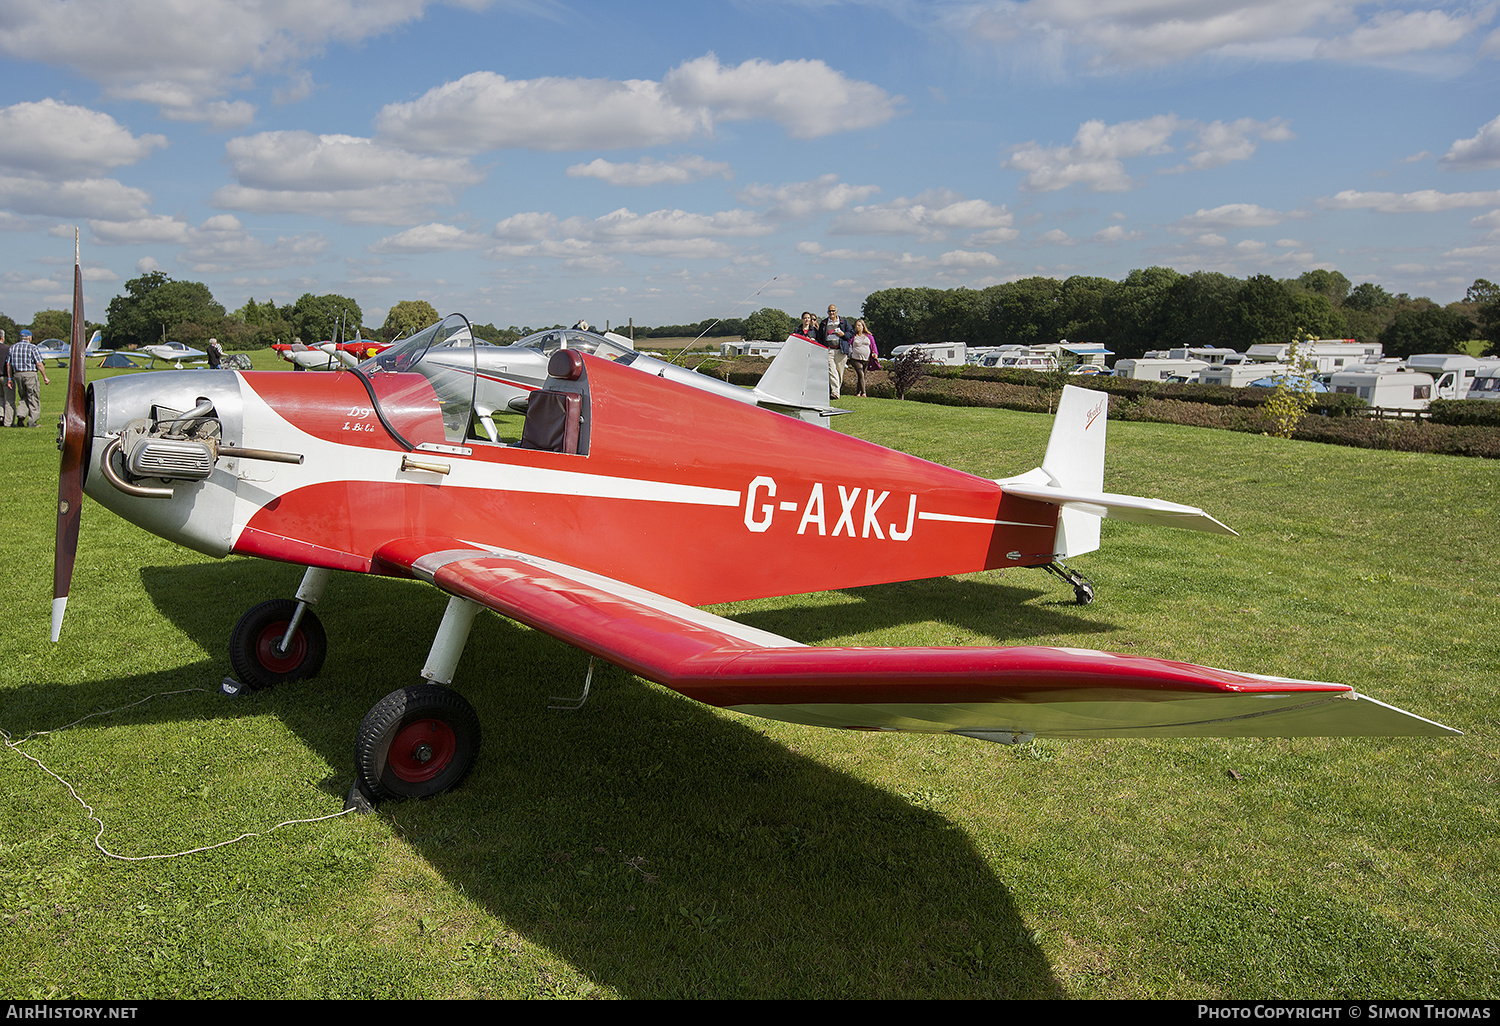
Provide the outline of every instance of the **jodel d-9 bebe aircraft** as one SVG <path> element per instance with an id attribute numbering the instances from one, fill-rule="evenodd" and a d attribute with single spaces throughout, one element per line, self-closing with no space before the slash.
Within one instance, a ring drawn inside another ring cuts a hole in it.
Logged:
<path id="1" fill-rule="evenodd" d="M 253 688 L 315 675 L 325 658 L 325 634 L 312 610 L 333 571 L 420 578 L 451 596 L 418 683 L 392 692 L 369 712 L 356 737 L 357 778 L 348 801 L 435 795 L 459 783 L 476 759 L 481 729 L 472 706 L 448 687 L 476 612 L 484 606 L 698 701 L 762 717 L 837 728 L 942 732 L 1007 743 L 1050 737 L 1447 735 L 1459 732 L 1358 694 L 1347 685 L 1275 678 L 1121 654 L 1050 647 L 810 647 L 694 608 L 701 605 L 1010 567 L 1052 567 L 1089 600 L 1089 584 L 1058 561 L 1099 547 L 1101 516 L 1233 534 L 1198 508 L 1102 491 L 1107 395 L 1065 388 L 1042 467 L 1015 478 L 989 481 L 826 429 L 819 410 L 775 411 L 680 379 L 572 348 L 552 353 L 546 385 L 529 396 L 520 442 L 506 445 L 475 437 L 474 408 L 489 407 L 466 320 L 454 315 L 348 371 L 329 375 L 198 370 L 83 383 L 81 277 L 75 274 L 74 340 L 63 429 L 53 633 L 57 638 L 76 551 L 81 491 L 139 526 L 202 553 L 258 556 L 308 567 L 294 599 L 271 600 L 246 612 L 229 639 L 236 678 Z M 713 546 L 643 545 L 643 538 L 712 537 Z M 782 354 L 826 374 L 821 348 Z"/>

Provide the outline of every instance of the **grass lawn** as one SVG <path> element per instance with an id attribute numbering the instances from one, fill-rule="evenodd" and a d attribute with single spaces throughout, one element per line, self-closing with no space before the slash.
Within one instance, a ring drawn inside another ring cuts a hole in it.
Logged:
<path id="1" fill-rule="evenodd" d="M 479 618 L 454 682 L 478 707 L 486 738 L 476 772 L 451 795 L 263 833 L 279 822 L 337 813 L 353 774 L 352 734 L 366 710 L 386 692 L 416 680 L 445 600 L 420 583 L 338 576 L 320 607 L 332 651 L 320 678 L 231 700 L 218 695 L 229 628 L 248 605 L 294 591 L 298 568 L 241 559 L 212 561 L 153 538 L 88 502 L 64 641 L 47 643 L 60 376 L 50 368 L 43 429 L 0 432 L 0 555 L 10 569 L 0 641 L 0 727 L 8 736 L 0 801 L 0 992 L 4 998 L 339 997 L 1495 997 L 1500 994 L 1500 771 L 1494 554 L 1500 479 L 1488 461 L 1352 449 L 1169 425 L 1112 423 L 1106 488 L 1201 505 L 1241 533 L 1237 540 L 1105 521 L 1103 550 L 1073 562 L 1100 590 L 1093 606 L 1073 606 L 1071 589 L 1037 571 L 1006 571 L 740 604 L 719 611 L 803 641 L 831 644 L 1055 644 L 1136 653 L 1288 676 L 1350 682 L 1367 694 L 1467 731 L 1459 739 L 1043 740 L 1014 749 L 956 737 L 842 733 L 762 721 L 706 708 L 605 666 L 581 711 L 549 711 L 549 696 L 577 694 L 588 661 L 575 651 L 493 615 Z M 1021 413 L 849 398 L 837 428 L 991 477 L 1037 465 L 1051 421 Z M 124 862 L 99 853 L 89 812 L 24 752 L 67 781 L 103 824 L 102 846 L 136 858 L 197 848 L 251 832 L 262 836 L 183 857 Z M 24 738 L 105 710 L 71 729 Z"/>

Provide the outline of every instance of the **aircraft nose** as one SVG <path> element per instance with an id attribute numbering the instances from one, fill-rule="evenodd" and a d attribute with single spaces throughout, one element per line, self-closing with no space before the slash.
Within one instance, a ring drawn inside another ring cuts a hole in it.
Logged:
<path id="1" fill-rule="evenodd" d="M 90 453 L 84 488 L 90 496 L 126 519 L 171 540 L 208 554 L 223 555 L 228 551 L 234 500 L 238 484 L 237 462 L 230 453 L 241 437 L 243 415 L 239 376 L 230 371 L 190 371 L 132 375 L 96 381 L 91 388 Z"/>

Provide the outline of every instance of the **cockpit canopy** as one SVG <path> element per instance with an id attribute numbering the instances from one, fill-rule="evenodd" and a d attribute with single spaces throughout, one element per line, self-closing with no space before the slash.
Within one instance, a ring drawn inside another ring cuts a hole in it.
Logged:
<path id="1" fill-rule="evenodd" d="M 411 447 L 439 443 L 459 445 L 483 435 L 498 441 L 494 418 L 497 413 L 527 411 L 529 395 L 546 386 L 548 359 L 563 350 L 595 354 L 627 364 L 638 356 L 626 337 L 576 329 L 549 329 L 533 334 L 510 346 L 497 346 L 476 337 L 468 320 L 454 313 L 358 365 L 355 372 L 366 384 L 381 422 L 401 442 Z"/>
<path id="2" fill-rule="evenodd" d="M 467 437 L 473 413 L 476 378 L 475 345 L 490 345 L 475 338 L 465 316 L 453 314 L 359 364 L 354 372 L 365 380 L 382 421 L 392 433 L 412 447 L 431 442 L 462 443 Z M 430 421 L 432 398 L 435 393 L 442 427 L 440 438 Z M 405 432 L 397 424 L 408 425 Z M 423 437 L 408 437 L 411 432 Z"/>

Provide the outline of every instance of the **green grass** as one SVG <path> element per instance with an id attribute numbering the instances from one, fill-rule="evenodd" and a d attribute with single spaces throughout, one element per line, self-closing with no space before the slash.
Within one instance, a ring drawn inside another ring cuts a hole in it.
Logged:
<path id="1" fill-rule="evenodd" d="M 1036 571 L 1011 571 L 739 604 L 724 610 L 749 623 L 818 644 L 1060 644 L 1138 653 L 1290 676 L 1335 680 L 1469 732 L 1460 739 L 1043 741 L 1012 749 L 959 738 L 828 732 L 708 710 L 609 667 L 595 673 L 593 697 L 574 714 L 547 710 L 549 696 L 577 693 L 588 661 L 578 653 L 493 615 L 479 619 L 455 682 L 479 709 L 486 743 L 474 775 L 451 795 L 276 832 L 186 858 L 122 863 L 94 850 L 95 825 L 59 784 L 13 750 L 0 750 L 0 960 L 4 998 L 293 997 L 1490 997 L 1500 992 L 1500 811 L 1494 546 L 1500 479 L 1484 461 L 1341 448 L 1167 425 L 1112 422 L 1107 488 L 1202 505 L 1241 532 L 1239 540 L 1106 521 L 1104 550 L 1074 563 L 1100 587 L 1096 604 L 1077 608 L 1067 587 Z M 338 577 L 320 607 L 333 651 L 321 678 L 228 701 L 211 692 L 227 671 L 227 631 L 245 607 L 295 589 L 297 568 L 245 560 L 210 561 L 141 533 L 90 502 L 63 643 L 46 642 L 55 460 L 52 427 L 0 433 L 0 556 L 10 568 L 0 649 L 0 726 L 15 739 L 159 693 L 179 691 L 20 746 L 73 784 L 105 823 L 105 847 L 133 856 L 180 851 L 339 809 L 353 772 L 352 733 L 365 711 L 387 691 L 416 679 L 444 601 L 418 583 Z M 993 477 L 1036 465 L 1050 424 L 1045 416 L 854 399 L 838 428 Z"/>

